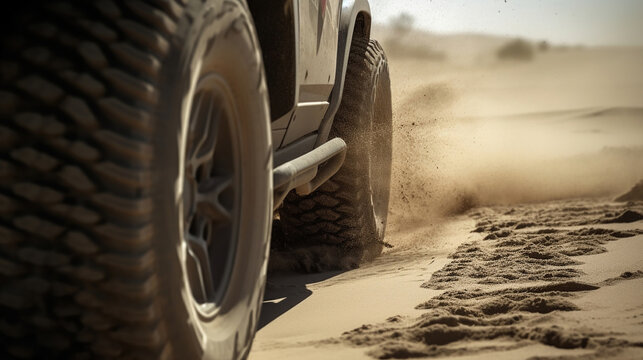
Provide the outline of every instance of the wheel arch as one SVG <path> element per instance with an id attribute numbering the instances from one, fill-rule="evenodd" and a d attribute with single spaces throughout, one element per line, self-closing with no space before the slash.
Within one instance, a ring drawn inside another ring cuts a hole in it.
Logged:
<path id="1" fill-rule="evenodd" d="M 247 0 L 248 5 L 256 27 L 262 51 L 266 75 L 266 81 L 269 91 L 272 121 L 278 119 L 296 106 L 297 83 L 297 65 L 298 53 L 297 36 L 298 20 L 295 15 L 293 0 L 278 0 L 274 1 L 256 0 Z M 329 100 L 330 105 L 319 127 L 315 147 L 319 146 L 327 141 L 334 117 L 341 103 L 349 54 L 353 38 L 360 38 L 369 39 L 371 28 L 371 12 L 368 0 L 342 0 L 341 5 L 338 34 L 338 45 L 336 61 L 336 82 Z"/>
<path id="2" fill-rule="evenodd" d="M 336 74 L 336 82 L 331 95 L 329 108 L 320 126 L 315 147 L 319 146 L 327 141 L 332 126 L 333 120 L 341 103 L 344 87 L 350 49 L 354 38 L 370 39 L 371 26 L 371 12 L 368 0 L 342 0 L 338 36 L 338 48 Z"/>

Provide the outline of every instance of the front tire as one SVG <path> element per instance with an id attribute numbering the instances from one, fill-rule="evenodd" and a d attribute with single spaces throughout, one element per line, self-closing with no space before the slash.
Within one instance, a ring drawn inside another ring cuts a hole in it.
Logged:
<path id="1" fill-rule="evenodd" d="M 258 40 L 245 1 L 106 1 L 51 1 L 29 6 L 13 24 L 29 24 L 25 33 L 3 32 L 0 117 L 0 358 L 122 358 L 241 359 L 248 355 L 263 298 L 272 212 L 272 153 L 267 92 Z"/>

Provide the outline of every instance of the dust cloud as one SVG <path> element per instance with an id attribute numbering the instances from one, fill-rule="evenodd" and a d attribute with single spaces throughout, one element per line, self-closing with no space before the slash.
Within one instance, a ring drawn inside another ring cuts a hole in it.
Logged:
<path id="1" fill-rule="evenodd" d="M 443 58 L 417 56 L 417 51 L 403 52 L 404 46 L 396 42 L 393 54 L 389 56 L 393 88 L 394 128 L 393 172 L 388 232 L 389 236 L 438 223 L 444 218 L 478 206 L 531 203 L 574 198 L 613 198 L 624 193 L 643 178 L 643 102 L 632 94 L 643 94 L 643 72 L 638 64 L 643 63 L 643 51 L 639 49 L 613 48 L 587 49 L 549 49 L 527 61 L 503 61 L 493 58 L 503 39 L 476 35 L 436 38 L 419 33 L 406 36 L 404 43 L 432 43 L 432 51 L 444 54 Z M 455 44 L 476 42 L 475 51 Z"/>

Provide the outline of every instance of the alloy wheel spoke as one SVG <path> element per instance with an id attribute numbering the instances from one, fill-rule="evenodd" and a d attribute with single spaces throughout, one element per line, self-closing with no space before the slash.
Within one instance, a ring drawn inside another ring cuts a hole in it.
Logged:
<path id="1" fill-rule="evenodd" d="M 215 292 L 210 261 L 210 257 L 208 253 L 208 244 L 202 239 L 200 237 L 189 234 L 185 237 L 187 238 L 188 252 L 189 255 L 195 263 L 200 285 L 200 289 L 204 300 L 208 300 L 213 298 Z"/>
<path id="2" fill-rule="evenodd" d="M 190 164 L 194 175 L 200 168 L 202 173 L 206 174 L 210 172 L 217 141 L 219 129 L 220 116 L 222 111 L 215 96 L 210 94 L 202 96 L 197 108 L 196 115 L 204 120 L 196 122 L 203 124 L 202 126 L 191 129 L 191 138 L 193 147 L 190 158 Z"/>
<path id="3" fill-rule="evenodd" d="M 196 200 L 197 207 L 197 211 L 204 213 L 212 220 L 218 222 L 229 222 L 232 218 L 232 209 L 231 209 L 223 203 L 221 197 L 224 192 L 232 188 L 233 184 L 233 176 L 220 176 L 210 178 L 199 184 Z"/>
<path id="4" fill-rule="evenodd" d="M 204 124 L 197 120 L 201 114 L 205 106 L 208 106 L 207 101 L 205 94 L 201 94 L 197 97 L 196 104 L 193 108 L 189 127 L 188 132 L 188 144 L 193 144 L 197 142 L 196 138 L 198 138 L 203 132 L 201 128 Z M 193 153 L 197 150 L 193 145 L 189 150 Z"/>

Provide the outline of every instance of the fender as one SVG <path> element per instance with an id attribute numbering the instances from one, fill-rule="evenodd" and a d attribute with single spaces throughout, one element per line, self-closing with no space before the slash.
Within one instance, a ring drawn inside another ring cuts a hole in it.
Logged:
<path id="1" fill-rule="evenodd" d="M 365 38 L 370 38 L 371 13 L 368 0 L 343 0 L 339 23 L 338 40 L 338 50 L 336 72 L 336 84 L 331 94 L 330 105 L 321 123 L 315 147 L 319 147 L 326 142 L 329 136 L 333 121 L 341 103 L 350 50 L 354 35 Z"/>

